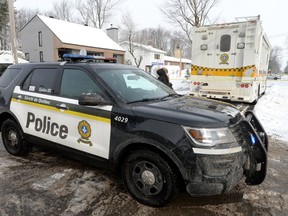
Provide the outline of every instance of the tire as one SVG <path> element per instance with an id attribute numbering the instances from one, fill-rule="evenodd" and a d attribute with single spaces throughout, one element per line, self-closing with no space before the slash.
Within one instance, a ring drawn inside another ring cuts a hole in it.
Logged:
<path id="1" fill-rule="evenodd" d="M 29 148 L 28 144 L 24 139 L 22 130 L 18 124 L 13 120 L 9 119 L 8 119 L 3 122 L 3 123 L 1 131 L 2 139 L 4 146 L 8 153 L 15 156 L 22 156 L 27 154 L 29 150 Z"/>
<path id="2" fill-rule="evenodd" d="M 143 204 L 154 207 L 158 207 L 166 205 L 172 198 L 176 192 L 178 187 L 177 175 L 173 171 L 171 167 L 167 161 L 158 154 L 148 150 L 139 150 L 130 154 L 126 159 L 123 164 L 122 169 L 122 177 L 125 185 L 127 189 L 134 199 L 138 201 Z"/>

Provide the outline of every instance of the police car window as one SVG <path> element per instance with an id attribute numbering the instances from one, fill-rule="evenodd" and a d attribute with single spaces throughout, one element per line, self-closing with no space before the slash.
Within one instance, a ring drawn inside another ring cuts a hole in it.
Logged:
<path id="1" fill-rule="evenodd" d="M 103 96 L 101 89 L 97 86 L 93 80 L 83 71 L 76 69 L 65 69 L 63 73 L 63 75 L 61 83 L 60 96 L 66 97 L 69 98 L 77 99 L 79 98 L 81 94 L 91 93 L 95 93 L 99 94 Z"/>
<path id="2" fill-rule="evenodd" d="M 41 68 L 37 69 L 34 69 L 32 73 L 27 77 L 23 84 L 23 85 L 22 89 L 28 91 L 41 93 L 48 94 L 54 94 L 55 90 L 55 84 L 58 78 L 58 73 L 56 68 Z"/>
<path id="3" fill-rule="evenodd" d="M 97 73 L 106 84 L 110 88 L 114 91 L 115 95 L 120 96 L 126 100 L 128 104 L 135 101 L 147 100 L 159 98 L 164 97 L 175 92 L 160 82 L 159 82 L 153 77 L 149 75 L 145 72 L 141 70 L 136 69 L 136 70 L 127 69 L 120 70 L 116 70 L 110 69 L 112 70 L 107 70 L 100 72 L 99 69 Z"/>
<path id="4" fill-rule="evenodd" d="M 6 87 L 16 78 L 19 73 L 20 73 L 21 69 L 15 68 L 8 68 L 3 74 L 0 79 L 0 86 L 2 87 Z"/>

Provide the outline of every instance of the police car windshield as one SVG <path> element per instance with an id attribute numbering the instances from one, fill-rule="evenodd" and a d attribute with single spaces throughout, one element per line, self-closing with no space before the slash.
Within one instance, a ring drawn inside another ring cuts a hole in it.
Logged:
<path id="1" fill-rule="evenodd" d="M 106 69 L 102 71 L 97 70 L 97 73 L 101 78 L 113 91 L 116 95 L 121 97 L 128 103 L 144 102 L 149 101 L 158 100 L 166 97 L 170 95 L 177 95 L 173 90 L 155 78 L 143 71 L 139 69 L 133 69 L 135 68 L 130 69 L 124 68 L 126 69 Z"/>

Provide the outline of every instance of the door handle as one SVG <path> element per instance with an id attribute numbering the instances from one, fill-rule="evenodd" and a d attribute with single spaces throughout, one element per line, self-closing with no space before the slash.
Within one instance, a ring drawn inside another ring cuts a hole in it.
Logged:
<path id="1" fill-rule="evenodd" d="M 61 110 L 69 110 L 69 107 L 66 106 L 66 104 L 56 104 L 56 108 L 60 109 Z"/>

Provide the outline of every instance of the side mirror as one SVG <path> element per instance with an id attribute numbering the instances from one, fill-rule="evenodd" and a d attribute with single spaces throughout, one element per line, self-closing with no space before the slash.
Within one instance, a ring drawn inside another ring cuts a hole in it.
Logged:
<path id="1" fill-rule="evenodd" d="M 96 93 L 89 93 L 87 94 L 82 94 L 79 99 L 78 103 L 80 104 L 78 105 L 91 106 L 106 105 L 110 105 L 111 103 Z"/>

